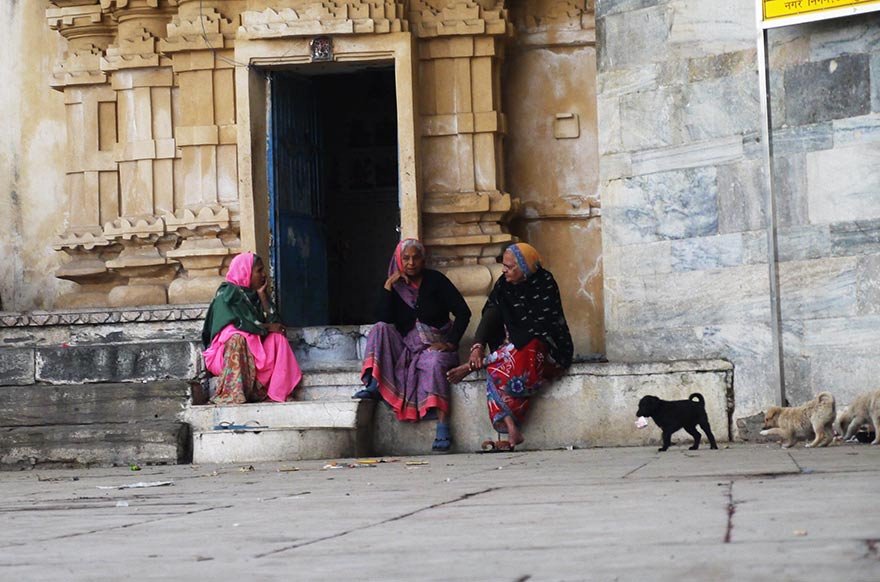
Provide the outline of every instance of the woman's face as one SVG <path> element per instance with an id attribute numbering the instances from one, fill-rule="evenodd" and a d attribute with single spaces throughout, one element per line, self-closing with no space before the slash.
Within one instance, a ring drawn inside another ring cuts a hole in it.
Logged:
<path id="1" fill-rule="evenodd" d="M 425 261 L 423 256 L 419 249 L 414 246 L 407 247 L 402 253 L 401 257 L 403 265 L 403 273 L 408 277 L 418 277 L 421 273 L 424 267 Z"/>
<path id="2" fill-rule="evenodd" d="M 253 264 L 250 285 L 250 289 L 256 291 L 265 285 L 267 278 L 262 260 L 258 258 Z"/>
<path id="3" fill-rule="evenodd" d="M 504 252 L 502 259 L 502 271 L 507 282 L 513 284 L 519 283 L 525 280 L 525 274 L 519 266 L 513 253 L 509 250 Z"/>

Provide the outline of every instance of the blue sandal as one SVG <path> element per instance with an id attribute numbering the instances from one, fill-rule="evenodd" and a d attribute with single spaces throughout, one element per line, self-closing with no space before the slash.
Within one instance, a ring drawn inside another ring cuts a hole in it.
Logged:
<path id="1" fill-rule="evenodd" d="M 373 377 L 370 377 L 370 381 L 365 387 L 354 394 L 352 398 L 355 399 L 370 399 L 375 400 L 380 398 L 377 379 Z"/>
<path id="2" fill-rule="evenodd" d="M 436 435 L 432 447 L 432 452 L 443 453 L 448 453 L 450 450 L 452 441 L 448 423 L 442 423 L 438 422 L 436 426 Z"/>

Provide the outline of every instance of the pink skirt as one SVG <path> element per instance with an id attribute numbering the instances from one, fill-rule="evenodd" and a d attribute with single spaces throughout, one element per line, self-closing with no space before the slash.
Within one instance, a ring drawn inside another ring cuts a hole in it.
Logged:
<path id="1" fill-rule="evenodd" d="M 203 354 L 207 370 L 216 377 L 222 375 L 224 362 L 224 345 L 232 335 L 239 334 L 246 340 L 248 349 L 253 357 L 256 368 L 256 380 L 267 389 L 269 399 L 284 403 L 302 378 L 302 373 L 297 361 L 284 334 L 273 332 L 264 337 L 237 329 L 233 324 L 229 324 L 217 334 Z"/>

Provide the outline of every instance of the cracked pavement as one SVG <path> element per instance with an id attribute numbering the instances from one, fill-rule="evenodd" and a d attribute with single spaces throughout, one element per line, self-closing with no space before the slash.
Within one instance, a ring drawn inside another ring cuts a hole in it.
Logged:
<path id="1" fill-rule="evenodd" d="M 735 445 L 719 450 L 690 451 L 679 445 L 662 454 L 650 447 L 387 458 L 372 466 L 323 469 L 327 461 L 261 463 L 242 471 L 242 465 L 160 466 L 133 472 L 126 468 L 0 472 L 0 579 L 45 580 L 165 580 L 212 576 L 308 580 L 724 580 L 738 578 L 754 580 L 880 580 L 880 520 L 875 496 L 880 472 L 880 446 L 839 445 L 824 449 L 781 450 L 777 445 Z M 173 480 L 170 486 L 105 490 L 97 487 Z"/>

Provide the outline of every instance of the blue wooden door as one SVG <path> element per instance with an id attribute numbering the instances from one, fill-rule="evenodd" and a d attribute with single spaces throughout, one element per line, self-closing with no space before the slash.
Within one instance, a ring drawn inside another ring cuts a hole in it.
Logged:
<path id="1" fill-rule="evenodd" d="M 312 81 L 305 77 L 283 72 L 273 72 L 270 76 L 270 122 L 268 146 L 272 267 L 274 272 L 277 298 L 282 318 L 286 324 L 294 326 L 325 325 L 329 319 L 326 227 L 321 177 L 320 141 L 315 93 Z"/>

